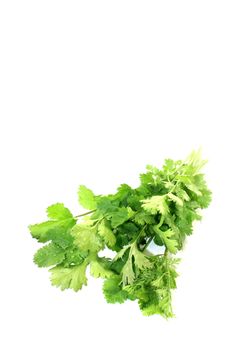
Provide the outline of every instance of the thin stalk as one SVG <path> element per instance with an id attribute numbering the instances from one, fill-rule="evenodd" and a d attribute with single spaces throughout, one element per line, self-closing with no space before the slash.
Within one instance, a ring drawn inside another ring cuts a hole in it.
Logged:
<path id="1" fill-rule="evenodd" d="M 82 214 L 80 214 L 76 216 L 75 215 L 75 219 L 79 217 L 85 216 L 90 214 L 94 212 L 95 212 L 95 210 L 91 210 L 91 211 L 86 212 Z"/>

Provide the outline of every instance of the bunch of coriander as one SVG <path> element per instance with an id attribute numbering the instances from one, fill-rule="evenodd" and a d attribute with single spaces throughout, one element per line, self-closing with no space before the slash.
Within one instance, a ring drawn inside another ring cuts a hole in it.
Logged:
<path id="1" fill-rule="evenodd" d="M 47 208 L 48 221 L 29 226 L 33 238 L 46 245 L 39 249 L 34 256 L 34 262 L 40 267 L 50 267 L 51 281 L 52 285 L 59 287 L 63 290 L 70 288 L 77 292 L 87 283 L 87 270 L 89 266 L 91 276 L 104 279 L 103 286 L 103 293 L 108 303 L 122 303 L 126 300 L 137 300 L 143 315 L 159 314 L 167 318 L 173 316 L 171 297 L 172 289 L 176 288 L 176 265 L 179 260 L 173 256 L 183 248 L 186 237 L 192 233 L 193 221 L 201 219 L 199 210 L 209 206 L 211 199 L 211 193 L 207 186 L 201 170 L 206 161 L 201 160 L 200 152 L 193 152 L 185 161 L 166 160 L 161 170 L 153 166 L 147 166 L 147 172 L 140 175 L 140 185 L 136 188 L 132 188 L 125 183 L 120 186 L 115 194 L 105 195 L 94 195 L 92 191 L 84 186 L 80 186 L 78 193 L 80 203 L 88 212 L 75 216 L 61 203 L 57 203 Z M 152 244 L 164 247 L 164 253 L 155 255 L 149 250 Z M 116 253 L 113 259 L 99 255 L 106 247 Z"/>

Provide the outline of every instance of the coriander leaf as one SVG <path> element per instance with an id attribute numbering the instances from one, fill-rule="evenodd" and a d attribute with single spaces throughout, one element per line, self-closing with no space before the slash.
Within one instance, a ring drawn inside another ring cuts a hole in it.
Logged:
<path id="1" fill-rule="evenodd" d="M 52 229 L 48 231 L 46 236 L 48 241 L 49 240 L 50 240 L 58 245 L 64 249 L 72 245 L 74 240 L 72 236 L 71 237 L 70 229 L 68 230 L 64 229 L 64 227 L 60 226 L 57 227 Z"/>
<path id="2" fill-rule="evenodd" d="M 194 151 L 189 155 L 187 159 L 187 164 L 188 162 L 189 167 L 191 167 L 191 174 L 194 175 L 200 171 L 207 162 L 206 160 L 202 160 L 201 153 L 201 147 L 198 151 Z"/>
<path id="3" fill-rule="evenodd" d="M 129 253 L 128 258 L 123 268 L 122 269 L 122 276 L 123 286 L 125 286 L 128 284 L 132 284 L 136 276 L 136 274 L 134 270 L 134 265 L 137 269 L 141 270 L 145 268 L 150 268 L 153 264 L 149 261 L 149 257 L 147 256 L 143 253 L 138 250 L 136 242 L 135 242 L 128 246 L 125 247 L 115 256 L 114 261 L 124 257 L 124 255 L 129 248 Z"/>
<path id="4" fill-rule="evenodd" d="M 154 217 L 150 214 L 146 213 L 148 212 L 142 211 L 141 212 L 137 212 L 137 214 L 135 215 L 133 220 L 138 224 L 143 226 L 143 225 L 147 224 L 151 224 L 155 223 L 154 221 Z"/>
<path id="5" fill-rule="evenodd" d="M 128 293 L 122 289 L 121 284 L 121 278 L 117 276 L 115 276 L 105 280 L 103 286 L 103 291 L 105 298 L 108 303 L 122 303 L 127 299 Z"/>
<path id="6" fill-rule="evenodd" d="M 119 251 L 114 258 L 113 261 L 115 261 L 119 259 L 123 258 L 123 257 L 126 252 L 130 247 L 130 245 L 128 245 L 126 246 Z"/>
<path id="7" fill-rule="evenodd" d="M 39 224 L 29 225 L 29 229 L 31 234 L 33 238 L 37 238 L 39 242 L 47 242 L 48 240 L 47 236 L 48 232 L 52 229 L 55 229 L 60 226 L 60 223 L 55 221 L 47 221 Z"/>
<path id="8" fill-rule="evenodd" d="M 126 184 L 122 184 L 117 188 L 117 192 L 116 193 L 113 197 L 114 203 L 117 201 L 120 204 L 124 206 L 127 206 L 128 200 L 128 198 L 132 195 L 134 191 L 130 186 Z"/>
<path id="9" fill-rule="evenodd" d="M 109 198 L 102 196 L 97 199 L 97 210 L 103 215 L 111 213 L 116 210 L 117 210 L 118 207 L 112 204 L 111 200 Z"/>
<path id="10" fill-rule="evenodd" d="M 137 238 L 138 235 L 140 231 L 139 227 L 135 223 L 131 221 L 128 221 L 126 222 L 114 229 L 114 234 L 116 237 L 116 245 L 111 249 L 118 251 L 121 249 L 131 241 L 132 241 Z"/>
<path id="11" fill-rule="evenodd" d="M 114 275 L 113 271 L 109 270 L 101 261 L 100 259 L 96 260 L 92 260 L 90 264 L 90 272 L 91 276 L 95 277 L 96 278 L 100 278 L 98 277 L 105 278 L 109 278 Z"/>
<path id="12" fill-rule="evenodd" d="M 72 246 L 65 250 L 65 258 L 62 264 L 65 267 L 70 267 L 79 265 L 87 258 L 88 254 L 87 252 L 83 252 L 76 246 Z"/>
<path id="13" fill-rule="evenodd" d="M 47 208 L 47 212 L 48 218 L 56 220 L 60 220 L 73 219 L 73 216 L 69 210 L 69 209 L 66 208 L 63 203 L 57 203 L 52 205 Z"/>
<path id="14" fill-rule="evenodd" d="M 77 292 L 77 291 L 81 289 L 83 285 L 87 285 L 86 271 L 87 263 L 83 262 L 81 265 L 68 268 L 58 266 L 53 268 L 49 270 L 51 272 L 51 276 L 50 279 L 53 286 L 60 287 L 61 291 L 69 288 L 72 289 Z"/>
<path id="15" fill-rule="evenodd" d="M 166 318 L 169 318 L 174 317 L 173 310 L 172 312 L 171 297 L 171 291 L 167 288 L 163 289 L 161 289 L 157 290 L 157 293 L 160 299 L 159 305 L 160 313 L 160 314 Z"/>
<path id="16" fill-rule="evenodd" d="M 197 196 L 201 196 L 202 194 L 201 192 L 195 184 L 186 182 L 185 185 L 190 191 L 194 192 Z"/>
<path id="17" fill-rule="evenodd" d="M 149 173 L 140 174 L 140 180 L 142 185 L 154 184 L 154 177 L 152 173 L 153 172 L 147 172 Z"/>
<path id="18" fill-rule="evenodd" d="M 55 244 L 53 243 L 49 243 L 49 244 L 39 249 L 34 256 L 34 262 L 40 267 L 46 267 L 59 264 L 63 261 L 65 257 L 64 250 Z"/>
<path id="19" fill-rule="evenodd" d="M 60 220 L 53 220 L 44 222 L 39 224 L 29 225 L 29 229 L 33 238 L 35 238 L 40 242 L 46 242 L 50 240 L 51 240 L 50 234 L 52 235 L 51 231 L 52 232 L 62 232 L 66 233 L 74 226 L 75 222 L 75 220 L 71 218 L 72 219 Z"/>
<path id="20" fill-rule="evenodd" d="M 134 269 L 133 271 L 133 266 L 132 257 L 129 257 L 122 270 L 122 276 L 123 286 L 124 286 L 128 284 L 132 284 L 134 280 L 136 275 L 135 274 Z"/>
<path id="21" fill-rule="evenodd" d="M 75 225 L 76 221 L 70 211 L 61 203 L 57 203 L 52 205 L 47 208 L 47 215 L 51 220 L 46 221 L 38 224 L 29 225 L 29 229 L 31 234 L 33 238 L 35 238 L 40 242 L 46 242 L 52 240 L 54 235 L 57 236 L 61 234 L 69 236 L 69 232 L 71 228 Z"/>
<path id="22" fill-rule="evenodd" d="M 160 238 L 161 238 L 168 250 L 170 252 L 174 254 L 178 251 L 177 250 L 178 242 L 175 240 L 170 237 L 172 237 L 174 236 L 174 232 L 170 229 L 169 229 L 166 231 L 162 231 L 158 229 L 155 227 L 156 234 L 157 232 Z"/>
<path id="23" fill-rule="evenodd" d="M 147 289 L 143 291 L 144 290 L 141 290 L 140 297 L 138 300 L 138 303 L 141 311 L 144 316 L 150 316 L 156 314 L 161 314 L 159 307 L 159 297 L 157 293 L 151 287 L 147 287 Z"/>
<path id="24" fill-rule="evenodd" d="M 147 293 L 146 297 L 142 299 L 139 299 L 139 306 L 141 310 L 143 315 L 148 316 L 154 315 L 155 314 L 159 314 L 164 317 L 166 318 L 173 317 L 174 315 L 172 311 L 171 302 L 171 297 L 169 289 L 158 289 L 158 290 Z"/>
<path id="25" fill-rule="evenodd" d="M 76 245 L 83 251 L 97 252 L 103 248 L 103 242 L 99 235 L 97 233 L 97 226 L 91 226 L 87 224 L 83 223 L 79 224 L 76 224 L 73 228 L 71 233 L 74 238 L 74 244 Z"/>
<path id="26" fill-rule="evenodd" d="M 126 254 L 120 259 L 114 260 L 114 258 L 111 262 L 110 266 L 111 270 L 118 274 L 119 275 L 120 275 L 123 268 L 128 258 L 127 254 Z"/>
<path id="27" fill-rule="evenodd" d="M 166 202 L 166 196 L 164 195 L 157 196 L 159 195 L 157 195 L 147 199 L 140 201 L 143 203 L 142 206 L 144 210 L 152 214 L 161 213 L 159 214 L 166 215 L 170 211 Z"/>
<path id="28" fill-rule="evenodd" d="M 152 267 L 152 262 L 149 261 L 149 257 L 145 255 L 145 254 L 138 250 L 136 243 L 133 243 L 131 249 L 131 254 L 134 259 L 134 263 L 139 270 L 143 270 L 144 268 L 148 268 Z"/>
<path id="29" fill-rule="evenodd" d="M 129 219 L 129 213 L 127 208 L 122 207 L 120 208 L 111 214 L 111 223 L 113 228 L 115 228 L 122 224 Z"/>
<path id="30" fill-rule="evenodd" d="M 114 246 L 116 242 L 116 238 L 113 232 L 109 223 L 105 218 L 104 220 L 102 220 L 98 226 L 98 232 L 99 236 L 101 236 L 108 247 L 112 247 Z"/>
<path id="31" fill-rule="evenodd" d="M 183 206 L 183 202 L 182 199 L 172 193 L 168 193 L 167 195 L 169 198 L 170 199 L 178 205 L 181 206 Z"/>
<path id="32" fill-rule="evenodd" d="M 86 186 L 82 185 L 79 188 L 78 192 L 79 202 L 85 209 L 92 210 L 96 209 L 96 201 L 94 193 L 89 189 Z"/>
<path id="33" fill-rule="evenodd" d="M 190 201 L 190 197 L 188 195 L 186 191 L 179 186 L 179 187 L 177 186 L 175 191 L 177 196 L 183 201 Z"/>

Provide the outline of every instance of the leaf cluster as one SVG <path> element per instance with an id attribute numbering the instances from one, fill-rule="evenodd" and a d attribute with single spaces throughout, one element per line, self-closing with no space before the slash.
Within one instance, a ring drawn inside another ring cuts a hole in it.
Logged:
<path id="1" fill-rule="evenodd" d="M 172 289 L 176 289 L 176 266 L 179 261 L 172 256 L 183 248 L 187 236 L 192 234 L 194 221 L 201 219 L 200 210 L 208 207 L 211 200 L 211 193 L 207 186 L 201 169 L 206 162 L 202 160 L 199 152 L 192 152 L 185 161 L 166 159 L 161 170 L 153 166 L 147 166 L 147 171 L 140 175 L 140 183 L 137 188 L 133 188 L 126 184 L 122 184 L 113 195 L 96 195 L 89 189 L 83 185 L 79 187 L 78 195 L 80 204 L 89 212 L 75 217 L 61 202 L 47 207 L 48 220 L 39 224 L 29 226 L 32 237 L 45 245 L 34 254 L 34 262 L 40 267 L 49 267 L 51 283 L 63 290 L 70 288 L 77 291 L 87 284 L 87 267 L 94 278 L 103 278 L 103 293 L 108 303 L 122 303 L 127 300 L 137 300 L 143 315 L 159 314 L 166 318 L 173 316 L 171 297 Z M 154 255 L 150 249 L 153 244 L 164 247 L 164 254 Z M 100 252 L 107 248 L 115 252 L 114 259 L 100 256 Z"/>

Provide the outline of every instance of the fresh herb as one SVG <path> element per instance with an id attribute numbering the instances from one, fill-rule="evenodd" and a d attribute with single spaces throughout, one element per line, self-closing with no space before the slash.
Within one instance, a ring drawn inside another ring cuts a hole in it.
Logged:
<path id="1" fill-rule="evenodd" d="M 173 256 L 184 247 L 186 236 L 192 234 L 193 222 L 201 219 L 199 210 L 209 206 L 211 199 L 211 193 L 206 184 L 201 170 L 206 161 L 201 160 L 199 151 L 193 153 L 184 161 L 166 160 L 161 170 L 153 166 L 147 166 L 147 172 L 140 175 L 140 185 L 136 189 L 124 184 L 120 186 L 115 194 L 97 196 L 89 189 L 84 186 L 80 186 L 78 193 L 80 203 L 88 212 L 75 216 L 61 203 L 54 204 L 47 208 L 48 221 L 38 224 L 29 226 L 32 236 L 45 245 L 37 251 L 34 257 L 34 262 L 40 267 L 50 267 L 52 285 L 59 287 L 63 290 L 69 288 L 77 291 L 87 284 L 86 272 L 89 265 L 91 276 L 104 279 L 103 286 L 103 293 L 108 303 L 122 303 L 126 300 L 137 300 L 140 308 L 144 315 L 160 314 L 166 318 L 173 316 L 171 301 L 171 295 L 172 289 L 176 288 L 176 266 L 179 260 Z M 116 255 L 113 259 L 99 256 L 99 252 L 106 248 L 115 251 Z M 163 254 L 152 254 L 150 249 L 152 244 L 165 248 Z"/>

